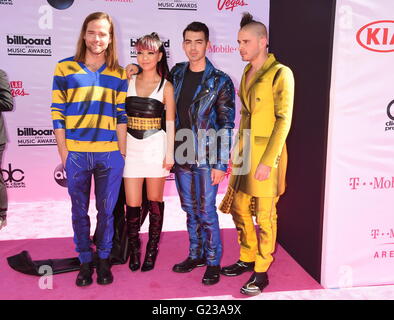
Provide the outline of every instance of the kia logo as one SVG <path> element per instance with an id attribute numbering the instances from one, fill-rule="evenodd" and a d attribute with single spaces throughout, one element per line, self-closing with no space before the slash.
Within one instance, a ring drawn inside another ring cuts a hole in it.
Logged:
<path id="1" fill-rule="evenodd" d="M 394 20 L 382 20 L 378 21 L 372 22 L 362 27 L 357 33 L 357 42 L 363 47 L 368 50 L 376 52 L 394 52 Z"/>

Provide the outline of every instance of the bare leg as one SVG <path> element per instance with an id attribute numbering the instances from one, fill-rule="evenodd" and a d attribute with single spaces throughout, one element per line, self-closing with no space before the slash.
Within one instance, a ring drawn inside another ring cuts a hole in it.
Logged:
<path id="1" fill-rule="evenodd" d="M 142 187 L 144 179 L 145 178 L 124 178 L 125 191 L 126 195 L 126 202 L 128 206 L 133 207 L 137 207 L 141 206 L 142 200 Z"/>
<path id="2" fill-rule="evenodd" d="M 163 178 L 147 178 L 147 194 L 148 200 L 153 201 L 163 202 L 163 195 L 164 191 L 165 177 L 161 177 Z"/>

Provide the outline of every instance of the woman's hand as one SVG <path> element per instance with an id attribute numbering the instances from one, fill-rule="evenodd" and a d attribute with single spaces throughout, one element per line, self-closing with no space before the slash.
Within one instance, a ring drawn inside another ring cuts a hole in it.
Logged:
<path id="1" fill-rule="evenodd" d="M 174 165 L 174 159 L 173 161 L 172 157 L 165 157 L 163 161 L 163 163 L 162 167 L 169 171 L 171 170 Z"/>

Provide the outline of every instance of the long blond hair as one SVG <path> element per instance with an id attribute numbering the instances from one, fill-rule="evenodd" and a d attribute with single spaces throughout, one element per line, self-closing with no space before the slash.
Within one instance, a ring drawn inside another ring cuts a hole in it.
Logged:
<path id="1" fill-rule="evenodd" d="M 88 23 L 94 20 L 106 19 L 110 25 L 110 31 L 109 29 L 111 40 L 105 53 L 107 67 L 112 70 L 117 69 L 120 67 L 118 60 L 116 40 L 114 26 L 112 19 L 107 13 L 103 12 L 94 12 L 87 16 L 82 26 L 81 31 L 77 45 L 77 49 L 74 57 L 74 61 L 85 62 L 86 50 L 86 46 L 84 38 L 87 28 Z"/>

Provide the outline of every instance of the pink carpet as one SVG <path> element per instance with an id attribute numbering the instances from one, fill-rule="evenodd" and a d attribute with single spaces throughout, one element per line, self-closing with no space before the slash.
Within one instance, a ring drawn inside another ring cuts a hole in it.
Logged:
<path id="1" fill-rule="evenodd" d="M 95 283 L 85 288 L 77 288 L 74 283 L 77 273 L 73 272 L 53 276 L 53 289 L 39 289 L 39 277 L 24 275 L 13 270 L 7 265 L 6 257 L 17 254 L 23 250 L 28 250 L 33 260 L 37 260 L 49 258 L 63 258 L 75 256 L 74 245 L 71 238 L 62 238 L 0 241 L 0 267 L 1 271 L 0 296 L 1 300 L 16 299 L 38 299 L 42 300 L 51 299 L 93 300 L 100 299 L 188 299 L 202 297 L 209 297 L 214 298 L 229 295 L 236 299 L 246 298 L 239 293 L 239 289 L 249 277 L 250 273 L 244 274 L 238 277 L 228 277 L 222 276 L 218 284 L 211 286 L 204 286 L 201 281 L 205 268 L 198 268 L 189 273 L 183 274 L 178 274 L 171 271 L 172 266 L 187 257 L 188 241 L 187 232 L 183 231 L 163 232 L 160 246 L 160 250 L 155 269 L 148 272 L 131 272 L 126 265 L 113 266 L 114 283 L 107 286 L 100 286 Z M 320 285 L 310 276 L 278 245 L 274 263 L 269 271 L 270 283 L 265 292 L 321 289 Z M 222 229 L 222 235 L 224 250 L 222 265 L 231 264 L 237 260 L 239 246 L 236 240 L 236 229 Z M 143 248 L 146 243 L 147 234 L 142 234 Z"/>

